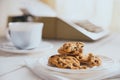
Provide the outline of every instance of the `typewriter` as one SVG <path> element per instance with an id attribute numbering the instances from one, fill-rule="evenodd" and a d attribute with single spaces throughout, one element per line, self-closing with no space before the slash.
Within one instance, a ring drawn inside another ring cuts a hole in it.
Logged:
<path id="1" fill-rule="evenodd" d="M 9 16 L 8 19 L 8 23 L 11 22 L 31 22 L 29 21 L 38 22 L 42 22 L 44 23 L 43 34 L 42 32 L 42 37 L 46 39 L 59 39 L 74 40 L 89 41 L 95 41 L 103 38 L 109 34 L 109 31 L 105 29 L 103 29 L 100 27 L 95 25 L 89 21 L 87 20 L 77 21 L 73 21 L 57 16 L 52 17 L 50 16 L 51 17 L 47 16 L 34 16 L 32 15 L 28 12 L 23 11 L 24 13 L 24 15 L 18 16 Z"/>

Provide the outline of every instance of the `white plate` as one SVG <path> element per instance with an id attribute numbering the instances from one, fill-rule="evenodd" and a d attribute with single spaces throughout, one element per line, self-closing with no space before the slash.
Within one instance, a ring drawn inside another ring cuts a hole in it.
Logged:
<path id="1" fill-rule="evenodd" d="M 48 50 L 54 47 L 53 46 L 51 43 L 45 42 L 41 42 L 40 46 L 37 48 L 29 50 L 22 50 L 18 49 L 15 47 L 14 46 L 11 42 L 8 42 L 4 43 L 0 43 L 0 50 L 7 52 L 16 53 L 22 53 L 20 54 L 24 53 L 22 54 L 27 53 L 41 52 Z"/>
<path id="2" fill-rule="evenodd" d="M 54 67 L 48 65 L 48 57 L 44 57 L 39 59 L 39 64 L 47 69 L 59 72 L 68 73 L 86 73 L 95 71 L 99 71 L 108 69 L 112 69 L 110 68 L 112 64 L 113 66 L 115 62 L 110 58 L 104 56 L 100 56 L 99 54 L 99 58 L 100 57 L 102 61 L 102 65 L 98 67 L 88 68 L 90 69 L 85 69 L 77 70 L 65 69 Z"/>

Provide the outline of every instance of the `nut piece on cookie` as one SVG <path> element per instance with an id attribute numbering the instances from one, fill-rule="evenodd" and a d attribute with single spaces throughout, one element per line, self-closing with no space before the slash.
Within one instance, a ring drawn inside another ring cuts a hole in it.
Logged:
<path id="1" fill-rule="evenodd" d="M 58 49 L 59 54 L 64 55 L 78 55 L 83 53 L 83 49 L 84 45 L 82 42 L 67 42 L 65 43 L 64 43 L 62 47 Z"/>
<path id="2" fill-rule="evenodd" d="M 80 63 L 79 62 L 76 58 L 72 56 L 58 55 L 54 55 L 50 57 L 48 61 L 49 65 L 60 68 L 71 69 L 79 69 L 83 67 L 80 67 Z"/>

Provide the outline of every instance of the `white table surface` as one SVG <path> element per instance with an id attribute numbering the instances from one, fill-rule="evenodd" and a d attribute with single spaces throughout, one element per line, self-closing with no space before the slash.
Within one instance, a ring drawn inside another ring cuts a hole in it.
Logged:
<path id="1" fill-rule="evenodd" d="M 29 58 L 27 57 L 38 58 L 42 56 L 50 54 L 57 53 L 57 49 L 65 42 L 67 41 L 61 40 L 44 40 L 51 43 L 54 45 L 53 49 L 52 49 L 49 51 L 45 52 L 41 52 L 29 54 L 14 54 L 6 52 L 0 51 L 0 80 L 42 80 L 39 78 L 26 68 L 22 65 L 24 65 L 24 59 Z M 94 54 L 98 54 L 107 56 L 117 60 L 120 60 L 120 33 L 115 33 L 101 40 L 94 42 L 85 42 L 84 53 L 93 52 Z M 120 80 L 120 77 L 116 78 L 118 79 L 109 79 L 112 80 Z M 4 39 L 0 38 L 1 41 L 4 41 Z"/>

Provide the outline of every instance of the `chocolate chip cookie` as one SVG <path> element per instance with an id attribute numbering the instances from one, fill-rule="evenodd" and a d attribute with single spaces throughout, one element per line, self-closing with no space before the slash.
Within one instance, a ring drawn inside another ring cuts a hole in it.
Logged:
<path id="1" fill-rule="evenodd" d="M 80 63 L 76 58 L 72 56 L 60 55 L 54 55 L 50 57 L 48 61 L 49 65 L 60 68 L 71 69 L 78 69 L 82 68 L 80 65 Z"/>
<path id="2" fill-rule="evenodd" d="M 58 53 L 62 55 L 78 55 L 83 53 L 83 49 L 84 45 L 82 42 L 67 42 L 65 43 L 64 43 L 62 47 L 58 49 Z"/>
<path id="3" fill-rule="evenodd" d="M 88 58 L 88 65 L 89 67 L 100 66 L 101 64 L 101 59 L 97 56 L 96 56 L 91 53 L 89 53 Z"/>
<path id="4" fill-rule="evenodd" d="M 91 53 L 90 53 L 87 55 L 82 56 L 82 58 L 77 56 L 76 57 L 79 61 L 82 67 L 82 65 L 84 65 L 90 68 L 94 67 L 95 66 L 100 66 L 101 64 L 101 59 L 97 56 L 96 56 Z"/>

